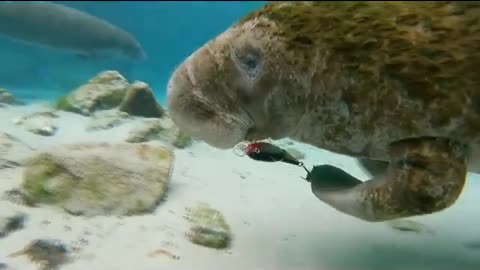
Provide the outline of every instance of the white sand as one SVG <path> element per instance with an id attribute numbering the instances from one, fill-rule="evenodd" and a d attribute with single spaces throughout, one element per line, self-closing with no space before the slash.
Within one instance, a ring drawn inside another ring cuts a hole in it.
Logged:
<path id="1" fill-rule="evenodd" d="M 176 162 L 169 188 L 167 201 L 161 204 L 153 214 L 134 217 L 99 217 L 87 219 L 71 216 L 55 208 L 44 207 L 28 208 L 0 200 L 0 211 L 9 207 L 29 214 L 25 228 L 0 240 L 0 262 L 7 262 L 12 269 L 21 270 L 38 269 L 25 257 L 7 258 L 8 254 L 20 250 L 32 240 L 40 238 L 54 238 L 83 248 L 73 262 L 60 268 L 66 270 L 164 270 L 189 269 L 195 270 L 212 269 L 251 270 L 255 269 L 276 270 L 291 269 L 344 270 L 403 269 L 480 269 L 480 250 L 468 250 L 463 247 L 463 242 L 480 238 L 479 216 L 480 212 L 479 200 L 480 184 L 478 175 L 471 175 L 464 193 L 457 204 L 445 211 L 432 215 L 412 219 L 428 225 L 436 234 L 432 236 L 398 232 L 381 223 L 366 223 L 337 212 L 316 199 L 300 176 L 305 176 L 302 168 L 278 163 L 260 163 L 235 155 L 232 150 L 220 150 L 214 149 L 201 142 L 196 142 L 189 149 L 175 150 Z M 12 124 L 11 120 L 36 106 L 23 106 L 6 109 L 0 107 L 0 131 L 9 133 L 35 147 L 42 148 L 54 147 L 59 144 L 92 141 L 123 142 L 132 124 L 126 124 L 107 131 L 91 132 L 84 131 L 89 118 L 70 113 L 60 113 L 61 117 L 56 120 L 60 129 L 54 137 L 44 137 L 32 134 Z M 190 207 L 197 202 L 206 202 L 223 213 L 235 236 L 231 248 L 221 251 L 195 245 L 189 242 L 185 234 L 189 227 L 183 216 L 185 207 Z M 296 143 L 295 147 L 307 154 L 306 165 L 329 163 L 340 167 L 363 179 L 368 178 L 352 159 Z M 22 168 L 0 170 L 0 193 L 20 185 Z M 149 258 L 148 254 L 161 248 L 181 257 L 178 261 L 164 255 Z"/>

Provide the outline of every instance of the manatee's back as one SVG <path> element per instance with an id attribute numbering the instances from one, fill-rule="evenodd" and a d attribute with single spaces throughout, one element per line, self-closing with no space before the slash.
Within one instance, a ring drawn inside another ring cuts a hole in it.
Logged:
<path id="1" fill-rule="evenodd" d="M 449 2 L 445 1 L 353 1 L 349 2 L 317 1 L 272 3 L 244 18 L 240 23 L 261 17 L 265 17 L 274 22 L 277 27 L 272 30 L 277 38 L 287 45 L 285 54 L 294 52 L 325 53 L 326 74 L 317 77 L 341 78 L 355 78 L 355 83 L 346 87 L 333 87 L 331 91 L 341 92 L 342 97 L 354 115 L 363 114 L 361 119 L 367 119 L 363 130 L 372 130 L 376 127 L 381 127 L 387 130 L 398 130 L 409 136 L 441 134 L 458 138 L 474 138 L 480 140 L 480 77 L 478 73 L 480 66 L 480 2 L 476 1 Z"/>
<path id="2" fill-rule="evenodd" d="M 7 2 L 0 2 L 0 34 L 13 38 L 33 43 L 37 43 L 52 47 L 71 49 L 81 51 L 88 51 L 96 49 L 108 49 L 121 39 L 129 39 L 129 34 L 100 19 L 69 7 L 53 3 L 38 1 L 27 1 L 23 2 L 9 1 Z"/>
<path id="3" fill-rule="evenodd" d="M 480 1 L 461 1 L 457 2 L 437 1 L 414 2 L 406 1 L 381 1 L 377 2 L 363 1 L 340 2 L 326 1 L 272 1 L 263 8 L 245 17 L 241 22 L 265 16 L 279 26 L 275 35 L 288 43 L 288 48 L 295 50 L 313 50 L 318 49 L 331 52 L 342 71 L 362 71 L 372 78 L 384 74 L 403 80 L 409 80 L 418 87 L 419 94 L 430 95 L 425 91 L 435 91 L 433 84 L 445 81 L 445 88 L 451 88 L 448 84 L 466 77 L 470 80 L 478 80 L 477 71 L 480 66 Z M 465 87 L 477 87 L 476 82 L 474 85 L 463 82 Z"/>

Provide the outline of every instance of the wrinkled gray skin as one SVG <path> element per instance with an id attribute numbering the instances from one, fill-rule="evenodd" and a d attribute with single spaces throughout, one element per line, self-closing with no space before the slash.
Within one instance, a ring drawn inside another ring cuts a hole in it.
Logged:
<path id="1" fill-rule="evenodd" d="M 118 57 L 132 59 L 136 61 L 144 60 L 146 56 L 142 47 L 132 35 L 125 31 L 103 20 L 75 9 L 61 5 L 49 2 L 37 1 L 4 1 L 0 3 L 0 35 L 32 44 L 58 49 L 72 51 L 77 55 L 83 58 L 105 58 Z"/>
<path id="2" fill-rule="evenodd" d="M 397 128 L 397 119 L 414 101 L 407 98 L 398 101 L 403 107 L 384 117 L 391 117 L 382 122 L 373 124 L 372 136 L 366 136 L 361 124 L 369 115 L 372 105 L 366 102 L 348 103 L 341 99 L 343 86 L 352 91 L 365 91 L 360 84 L 352 83 L 349 74 L 329 74 L 319 50 L 311 56 L 303 58 L 302 51 L 288 50 L 287 44 L 269 32 L 276 26 L 266 18 L 257 18 L 231 27 L 196 51 L 175 70 L 169 81 L 167 99 L 169 115 L 179 128 L 216 148 L 228 149 L 245 140 L 278 139 L 287 137 L 338 153 L 358 158 L 374 176 L 368 181 L 341 181 L 348 178 L 344 172 L 330 168 L 328 172 L 316 171 L 317 179 L 311 182 L 312 192 L 323 202 L 342 212 L 367 221 L 382 221 L 434 213 L 447 208 L 455 202 L 464 186 L 467 166 L 470 171 L 480 171 L 478 145 L 467 145 L 440 138 L 452 136 L 450 132 L 437 128 L 414 131 Z M 419 126 L 430 126 L 430 112 L 425 109 L 417 120 Z M 333 131 L 333 127 L 344 129 L 352 136 L 341 137 L 327 136 L 327 131 Z M 294 58 L 307 59 L 307 70 L 291 64 Z M 357 114 L 350 115 L 348 109 L 356 105 Z M 322 175 L 334 176 L 332 181 L 323 181 Z M 478 134 L 473 134 L 468 140 L 477 140 Z M 271 25 L 263 28 L 255 26 L 261 23 Z M 368 89 L 373 95 L 377 89 Z"/>

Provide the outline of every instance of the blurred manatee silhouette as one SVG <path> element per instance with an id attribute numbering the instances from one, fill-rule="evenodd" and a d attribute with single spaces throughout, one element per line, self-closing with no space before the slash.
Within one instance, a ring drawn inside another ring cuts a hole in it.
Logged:
<path id="1" fill-rule="evenodd" d="M 66 6 L 50 2 L 40 1 L 2 1 L 0 4 L 0 35 L 33 44 L 72 51 L 81 58 L 88 59 L 103 59 L 117 57 L 122 57 L 135 60 L 144 60 L 146 57 L 144 50 L 137 40 L 129 33 L 122 29 L 113 25 L 106 21 L 83 12 Z"/>
<path id="2" fill-rule="evenodd" d="M 465 248 L 470 249 L 480 250 L 480 240 L 474 240 L 472 241 L 466 242 L 463 244 Z"/>

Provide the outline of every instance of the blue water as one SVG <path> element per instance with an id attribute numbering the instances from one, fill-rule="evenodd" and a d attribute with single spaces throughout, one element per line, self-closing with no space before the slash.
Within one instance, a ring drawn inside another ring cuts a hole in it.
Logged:
<path id="1" fill-rule="evenodd" d="M 106 20 L 132 33 L 145 49 L 148 59 L 142 63 L 132 63 L 126 60 L 115 60 L 104 62 L 99 62 L 83 60 L 71 54 L 27 44 L 0 37 L 0 87 L 7 88 L 18 98 L 22 100 L 54 100 L 75 88 L 102 70 L 110 69 L 117 70 L 121 73 L 130 81 L 138 80 L 146 82 L 152 87 L 159 102 L 164 104 L 167 81 L 173 70 L 182 60 L 203 44 L 226 29 L 247 13 L 263 5 L 266 2 L 222 2 L 218 1 L 178 2 L 107 1 L 84 1 L 80 2 L 66 1 L 54 1 L 78 9 Z"/>

